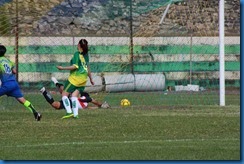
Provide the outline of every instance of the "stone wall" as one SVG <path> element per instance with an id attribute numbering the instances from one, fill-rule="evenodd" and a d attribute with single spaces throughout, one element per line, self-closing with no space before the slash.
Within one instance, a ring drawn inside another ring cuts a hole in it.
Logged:
<path id="1" fill-rule="evenodd" d="M 67 1 L 61 0 L 18 0 L 18 7 L 14 2 L 16 1 L 4 4 L 4 8 L 2 13 L 10 23 L 9 27 L 3 31 L 4 27 L 1 24 L 0 31 L 1 35 L 15 35 L 17 17 L 18 15 L 18 29 L 20 35 L 25 36 L 69 36 L 73 35 L 94 36 L 130 36 L 130 1 L 127 0 L 123 1 L 103 0 L 95 0 L 91 1 L 83 0 L 71 0 Z M 146 0 L 139 1 L 133 1 L 132 11 L 133 21 L 133 36 L 140 36 L 187 36 L 191 35 L 198 36 L 218 36 L 218 1 L 214 0 L 188 0 L 177 2 L 171 5 L 164 21 L 161 25 L 159 23 L 167 4 L 165 2 L 161 8 L 160 6 L 159 1 L 151 2 L 150 6 Z M 225 2 L 225 36 L 240 36 L 240 1 L 235 0 Z M 16 8 L 19 11 L 17 16 L 16 13 Z"/>
<path id="2" fill-rule="evenodd" d="M 164 11 L 166 10 L 166 6 L 162 7 L 151 12 L 144 18 L 142 20 L 139 28 L 136 29 L 136 36 L 154 36 L 161 35 L 166 36 L 173 35 L 180 36 L 178 35 L 189 36 L 191 35 L 196 36 L 218 36 L 218 27 L 219 21 L 218 17 L 219 7 L 219 1 L 215 0 L 189 0 L 185 1 L 172 4 L 171 5 L 165 18 L 163 23 L 160 26 L 159 23 Z M 225 1 L 225 36 L 240 36 L 240 2 L 237 0 L 233 0 L 231 1 Z"/>

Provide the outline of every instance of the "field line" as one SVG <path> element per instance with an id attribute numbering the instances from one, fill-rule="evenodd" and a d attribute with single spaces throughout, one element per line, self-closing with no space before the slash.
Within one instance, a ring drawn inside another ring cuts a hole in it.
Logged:
<path id="1" fill-rule="evenodd" d="M 69 142 L 55 143 L 51 143 L 33 144 L 15 145 L 7 146 L 3 146 L 3 145 L 0 147 L 11 148 L 16 148 L 31 147 L 35 147 L 50 146 L 54 146 L 71 145 L 90 145 L 95 144 L 93 145 L 100 144 L 126 144 L 143 143 L 154 143 L 179 142 L 192 142 L 209 141 L 237 141 L 241 139 L 235 138 L 227 138 L 225 139 L 177 139 L 159 140 L 141 140 L 123 141 L 107 141 L 87 142 L 79 141 L 81 142 Z"/>

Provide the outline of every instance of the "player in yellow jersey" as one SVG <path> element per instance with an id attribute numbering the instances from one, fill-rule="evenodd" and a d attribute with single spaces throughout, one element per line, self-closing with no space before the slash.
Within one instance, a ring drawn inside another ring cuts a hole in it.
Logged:
<path id="1" fill-rule="evenodd" d="M 74 53 L 73 57 L 70 61 L 70 66 L 65 67 L 61 66 L 56 67 L 60 70 L 70 70 L 70 74 L 67 81 L 66 81 L 64 85 L 64 89 L 62 93 L 62 99 L 64 106 L 66 110 L 66 115 L 61 118 L 68 118 L 72 117 L 79 118 L 78 115 L 78 108 L 77 104 L 79 103 L 77 98 L 81 92 L 82 93 L 84 91 L 88 77 L 89 77 L 91 84 L 94 85 L 89 66 L 88 44 L 87 40 L 81 39 L 78 44 L 77 47 L 78 51 Z M 68 97 L 70 93 L 71 94 L 72 108 Z"/>

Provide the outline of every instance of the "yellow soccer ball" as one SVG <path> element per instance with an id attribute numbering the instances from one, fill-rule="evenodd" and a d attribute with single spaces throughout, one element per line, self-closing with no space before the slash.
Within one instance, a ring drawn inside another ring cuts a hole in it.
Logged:
<path id="1" fill-rule="evenodd" d="M 126 106 L 130 106 L 130 101 L 127 99 L 122 99 L 121 102 L 121 106 L 126 107 Z"/>

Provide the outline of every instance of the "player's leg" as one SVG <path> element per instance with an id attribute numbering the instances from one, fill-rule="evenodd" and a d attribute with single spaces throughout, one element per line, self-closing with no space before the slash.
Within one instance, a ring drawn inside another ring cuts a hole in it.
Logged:
<path id="1" fill-rule="evenodd" d="M 68 81 L 67 80 L 64 86 L 64 89 L 62 93 L 62 101 L 64 106 L 66 110 L 66 115 L 62 117 L 62 119 L 69 118 L 73 116 L 71 104 L 69 98 L 68 99 L 69 94 L 75 91 L 76 87 L 73 85 Z"/>
<path id="2" fill-rule="evenodd" d="M 47 102 L 52 105 L 52 104 L 54 101 L 54 100 L 50 93 L 46 91 L 45 87 L 42 87 L 40 90 L 40 91 L 44 97 Z"/>
<path id="3" fill-rule="evenodd" d="M 63 84 L 58 82 L 58 81 L 55 77 L 51 77 L 51 79 L 59 91 L 59 92 L 61 95 L 64 89 L 64 85 Z M 65 109 L 64 105 L 62 100 L 60 101 L 55 101 L 52 103 L 51 104 L 54 108 L 58 110 L 61 109 Z"/>
<path id="4" fill-rule="evenodd" d="M 76 118 L 79 118 L 78 113 L 79 103 L 77 97 L 71 97 L 72 104 L 72 108 L 74 116 L 72 117 Z"/>
<path id="5" fill-rule="evenodd" d="M 36 111 L 34 107 L 31 103 L 32 102 L 30 102 L 24 98 L 22 93 L 17 82 L 16 81 L 12 81 L 14 82 L 8 83 L 8 86 L 12 86 L 12 90 L 11 91 L 7 93 L 7 95 L 13 97 L 17 99 L 19 103 L 23 104 L 25 107 L 27 109 L 34 114 L 35 119 L 38 121 L 40 121 L 40 120 L 42 116 L 41 114 Z"/>
<path id="6" fill-rule="evenodd" d="M 67 92 L 63 92 L 62 95 L 62 101 L 64 106 L 66 110 L 66 115 L 61 118 L 69 118 L 73 116 L 72 109 L 71 110 L 71 105 L 70 101 L 68 97 L 69 93 Z"/>
<path id="7" fill-rule="evenodd" d="M 64 85 L 62 84 L 58 86 L 57 86 L 60 94 L 62 94 L 62 93 L 64 89 Z"/>
<path id="8" fill-rule="evenodd" d="M 77 96 L 78 98 L 79 92 L 80 91 L 76 90 L 72 93 L 71 99 L 72 103 L 72 109 L 74 116 L 74 118 L 79 118 L 78 113 L 78 108 L 79 102 Z"/>
<path id="9" fill-rule="evenodd" d="M 55 101 L 51 104 L 53 108 L 57 109 L 55 110 L 65 109 L 63 105 L 62 99 L 61 101 Z"/>
<path id="10" fill-rule="evenodd" d="M 59 90 L 59 91 L 62 95 L 62 104 L 66 111 L 66 115 L 62 117 L 62 119 L 69 118 L 73 116 L 71 105 L 70 101 L 68 97 L 70 93 L 71 93 L 73 88 L 71 84 L 71 87 L 69 81 L 66 81 L 65 86 L 63 84 L 59 83 L 55 77 L 52 77 L 51 79 Z"/>
<path id="11" fill-rule="evenodd" d="M 27 109 L 34 114 L 34 116 L 36 120 L 36 121 L 40 121 L 42 116 L 41 114 L 36 111 L 34 107 L 31 103 L 31 102 L 27 100 L 23 97 L 18 97 L 20 98 L 16 98 L 19 102 L 25 106 L 26 108 Z"/>
<path id="12" fill-rule="evenodd" d="M 64 85 L 63 84 L 58 82 L 58 80 L 54 77 L 51 78 L 51 79 L 59 91 L 61 95 L 64 89 Z"/>
<path id="13" fill-rule="evenodd" d="M 44 97 L 47 102 L 53 107 L 58 110 L 62 108 L 59 107 L 61 107 L 61 103 L 58 101 L 54 101 L 53 97 L 51 95 L 45 88 L 46 87 L 42 87 L 40 90 L 40 91 Z"/>

